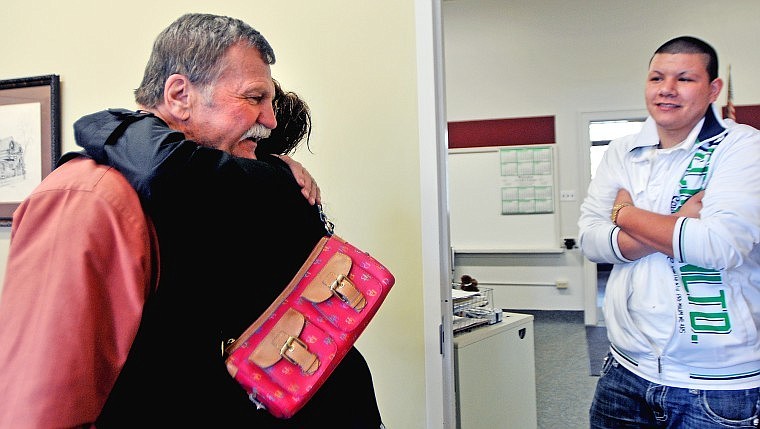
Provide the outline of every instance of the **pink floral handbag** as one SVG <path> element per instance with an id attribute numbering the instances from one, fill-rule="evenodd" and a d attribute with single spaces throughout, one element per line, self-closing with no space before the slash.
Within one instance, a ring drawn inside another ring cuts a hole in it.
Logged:
<path id="1" fill-rule="evenodd" d="M 265 409 L 277 418 L 289 418 L 304 406 L 330 375 L 369 323 L 395 282 L 394 276 L 377 260 L 332 233 L 332 224 L 328 224 L 329 235 L 321 239 L 299 271 L 275 302 L 238 338 L 225 347 L 227 370 L 241 384 L 257 407 Z"/>

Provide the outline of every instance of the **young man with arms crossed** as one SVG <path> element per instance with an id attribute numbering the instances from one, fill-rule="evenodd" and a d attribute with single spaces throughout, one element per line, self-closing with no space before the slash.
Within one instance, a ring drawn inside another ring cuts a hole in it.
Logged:
<path id="1" fill-rule="evenodd" d="M 718 57 L 712 46 L 692 36 L 674 38 L 657 49 L 650 61 L 645 94 L 649 117 L 640 133 L 612 141 L 583 200 L 579 222 L 581 250 L 593 262 L 615 264 L 606 287 L 604 314 L 612 349 L 605 362 L 590 411 L 591 428 L 653 427 L 694 428 L 757 427 L 760 393 L 760 186 L 760 131 L 722 118 L 714 104 L 724 86 L 718 75 Z"/>

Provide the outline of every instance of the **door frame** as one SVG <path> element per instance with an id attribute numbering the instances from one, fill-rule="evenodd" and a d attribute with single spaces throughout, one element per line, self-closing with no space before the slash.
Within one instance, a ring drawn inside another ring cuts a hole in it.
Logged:
<path id="1" fill-rule="evenodd" d="M 591 170 L 590 153 L 592 144 L 589 131 L 590 123 L 598 121 L 606 121 L 637 118 L 645 118 L 649 115 L 646 109 L 627 109 L 625 110 L 597 111 L 581 112 L 579 122 L 579 141 L 584 142 L 586 150 L 579 151 L 580 179 L 579 183 L 583 193 L 579 196 L 581 202 L 585 197 L 591 179 L 590 168 Z M 600 324 L 601 313 L 597 305 L 597 265 L 584 257 L 583 262 L 584 300 L 584 323 L 588 326 L 596 326 Z"/>

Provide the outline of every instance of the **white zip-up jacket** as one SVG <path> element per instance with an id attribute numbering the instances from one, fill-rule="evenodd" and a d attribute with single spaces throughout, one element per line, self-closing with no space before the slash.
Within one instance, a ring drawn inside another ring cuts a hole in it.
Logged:
<path id="1" fill-rule="evenodd" d="M 682 388 L 728 390 L 760 387 L 760 214 L 760 132 L 752 127 L 721 119 L 716 106 L 712 106 L 683 143 L 671 149 L 657 149 L 659 139 L 653 118 L 647 119 L 640 133 L 611 141 L 589 187 L 579 218 L 579 241 L 583 254 L 593 262 L 614 264 L 605 291 L 604 316 L 613 355 L 626 368 L 651 382 Z M 699 281 L 683 283 L 675 273 L 671 258 L 660 252 L 633 261 L 625 259 L 617 245 L 618 228 L 610 220 L 611 211 L 618 189 L 623 188 L 629 191 L 636 207 L 661 214 L 671 214 L 671 201 L 678 193 L 681 179 L 699 145 L 712 139 L 722 139 L 713 152 L 699 218 L 678 218 L 672 239 L 675 263 L 684 263 L 719 271 L 723 283 Z"/>

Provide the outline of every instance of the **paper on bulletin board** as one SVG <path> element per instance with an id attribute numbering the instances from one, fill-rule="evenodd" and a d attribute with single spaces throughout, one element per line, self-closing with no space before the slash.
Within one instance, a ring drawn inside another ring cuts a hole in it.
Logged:
<path id="1" fill-rule="evenodd" d="M 533 249 L 557 249 L 560 245 L 559 212 L 562 206 L 553 204 L 557 197 L 553 193 L 545 200 L 548 207 L 550 200 L 552 209 L 545 213 L 536 211 L 536 201 L 542 200 L 540 191 L 536 194 L 535 186 L 546 186 L 557 190 L 556 175 L 556 144 L 453 149 L 449 149 L 448 166 L 449 218 L 452 247 L 458 251 L 470 251 L 475 250 L 488 252 Z M 512 215 L 503 215 L 503 201 L 510 201 L 502 192 L 502 187 L 513 182 L 530 184 L 534 193 L 522 192 L 533 204 L 529 213 L 525 208 L 528 204 L 523 204 L 523 211 Z M 505 158 L 505 173 L 520 166 L 523 170 L 520 175 L 503 174 L 501 166 L 501 149 L 542 149 L 543 151 L 524 151 L 508 152 L 507 155 L 522 155 L 520 162 L 509 162 L 510 157 Z M 533 161 L 528 172 L 528 154 Z M 550 163 L 544 161 L 550 153 Z M 551 174 L 542 174 L 548 169 Z"/>
<path id="2" fill-rule="evenodd" d="M 501 215 L 530 214 L 548 214 L 554 212 L 554 178 L 553 153 L 552 148 L 547 146 L 523 147 L 503 147 L 499 149 L 501 190 Z"/>

